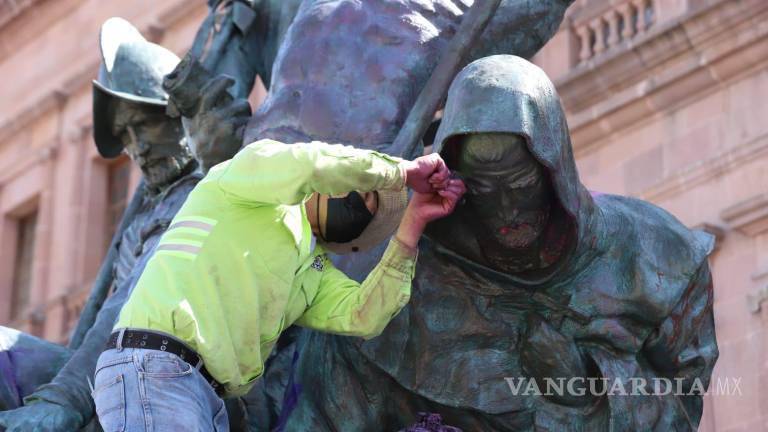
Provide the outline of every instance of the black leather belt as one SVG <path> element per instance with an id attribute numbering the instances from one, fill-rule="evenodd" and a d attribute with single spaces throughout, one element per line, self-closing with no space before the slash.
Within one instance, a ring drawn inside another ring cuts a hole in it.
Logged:
<path id="1" fill-rule="evenodd" d="M 185 344 L 174 339 L 164 334 L 145 330 L 141 330 L 125 329 L 121 345 L 124 348 L 137 348 L 155 350 L 171 353 L 176 355 L 193 367 L 198 369 L 204 378 L 219 396 L 223 391 L 223 386 L 213 378 L 204 366 L 202 358 L 192 349 Z M 113 349 L 117 348 L 117 343 L 121 330 L 112 333 L 107 343 L 105 350 Z"/>

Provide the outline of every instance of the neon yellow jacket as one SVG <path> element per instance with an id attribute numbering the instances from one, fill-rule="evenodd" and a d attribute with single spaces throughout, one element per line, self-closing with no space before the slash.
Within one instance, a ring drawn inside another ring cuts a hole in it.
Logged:
<path id="1" fill-rule="evenodd" d="M 381 261 L 361 285 L 350 279 L 332 265 L 320 246 L 313 248 L 312 234 L 303 203 L 313 191 L 335 194 L 351 191 L 396 190 L 404 187 L 404 175 L 395 159 L 380 153 L 318 142 L 288 145 L 263 139 L 247 146 L 232 159 L 214 167 L 190 194 L 159 243 L 124 307 L 115 328 L 138 328 L 166 332 L 187 343 L 201 355 L 210 374 L 225 386 L 227 396 L 243 395 L 263 372 L 263 363 L 281 332 L 292 324 L 334 333 L 369 338 L 377 335 L 409 300 L 416 253 L 395 240 L 391 241 Z"/>

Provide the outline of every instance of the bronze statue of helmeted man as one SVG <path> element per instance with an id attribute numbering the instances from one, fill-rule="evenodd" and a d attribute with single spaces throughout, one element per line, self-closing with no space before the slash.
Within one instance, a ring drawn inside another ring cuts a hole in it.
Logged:
<path id="1" fill-rule="evenodd" d="M 379 337 L 366 342 L 314 333 L 303 335 L 298 344 L 300 356 L 293 380 L 303 388 L 323 391 L 301 391 L 285 430 L 390 430 L 411 423 L 419 410 L 441 413 L 447 423 L 467 431 L 608 430 L 696 431 L 702 410 L 702 398 L 718 355 L 712 310 L 713 294 L 707 258 L 713 243 L 709 235 L 689 230 L 664 210 L 638 199 L 589 192 L 580 182 L 573 157 L 567 124 L 555 87 L 539 68 L 515 56 L 491 56 L 472 63 L 459 74 L 451 88 L 434 147 L 468 184 L 464 202 L 452 216 L 430 226 L 420 252 L 411 301 Z M 683 394 L 646 395 L 659 377 L 674 383 Z M 547 381 L 556 382 L 572 383 L 572 390 L 549 391 Z M 596 382 L 596 391 L 589 390 L 589 380 Z"/>
<path id="2" fill-rule="evenodd" d="M 114 158 L 125 152 L 142 171 L 144 187 L 138 190 L 141 200 L 138 210 L 123 233 L 118 246 L 118 255 L 112 270 L 112 295 L 107 299 L 81 345 L 73 351 L 7 328 L 0 328 L 1 357 L 7 360 L 0 383 L 2 410 L 11 410 L 0 414 L 0 424 L 12 431 L 40 430 L 45 431 L 77 430 L 90 422 L 94 415 L 88 380 L 93 377 L 97 358 L 104 347 L 123 303 L 160 236 L 201 176 L 197 171 L 198 164 L 186 143 L 187 139 L 180 119 L 166 116 L 167 95 L 162 88 L 163 76 L 173 70 L 180 59 L 162 46 L 147 42 L 131 24 L 121 18 L 112 18 L 103 24 L 100 39 L 102 62 L 98 78 L 93 83 L 93 100 L 94 140 L 100 154 L 106 158 Z"/>

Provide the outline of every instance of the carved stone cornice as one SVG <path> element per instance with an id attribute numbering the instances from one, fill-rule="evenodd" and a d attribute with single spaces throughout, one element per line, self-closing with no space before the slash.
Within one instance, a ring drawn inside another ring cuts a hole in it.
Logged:
<path id="1" fill-rule="evenodd" d="M 578 156 L 595 149 L 609 141 L 611 135 L 625 128 L 638 124 L 657 113 L 671 110 L 692 99 L 717 89 L 724 82 L 734 79 L 750 69 L 768 64 L 768 0 L 723 0 L 659 24 L 644 34 L 576 67 L 555 83 L 568 113 L 575 152 Z"/>
<path id="2" fill-rule="evenodd" d="M 53 109 L 61 108 L 66 102 L 69 96 L 67 92 L 55 90 L 38 99 L 30 106 L 4 122 L 0 123 L 0 146 L 5 141 L 19 132 L 25 126 L 35 119 Z"/>
<path id="3" fill-rule="evenodd" d="M 721 212 L 720 217 L 728 224 L 730 228 L 737 230 L 748 236 L 753 237 L 768 230 L 768 193 L 765 193 L 753 196 L 748 199 L 728 207 Z"/>
<path id="4" fill-rule="evenodd" d="M 699 162 L 691 166 L 679 170 L 638 194 L 640 198 L 653 202 L 658 202 L 675 195 L 720 176 L 731 170 L 768 155 L 768 134 L 758 137 L 744 144 L 717 154 L 708 159 Z"/>

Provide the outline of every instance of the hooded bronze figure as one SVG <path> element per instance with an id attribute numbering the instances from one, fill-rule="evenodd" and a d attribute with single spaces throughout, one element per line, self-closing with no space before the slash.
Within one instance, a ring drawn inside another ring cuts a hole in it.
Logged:
<path id="1" fill-rule="evenodd" d="M 308 332 L 298 339 L 298 359 L 289 389 L 298 395 L 285 430 L 395 430 L 416 420 L 419 411 L 440 413 L 447 423 L 467 431 L 582 430 L 696 430 L 702 411 L 702 397 L 718 355 L 712 311 L 713 294 L 707 258 L 713 243 L 707 234 L 690 231 L 666 211 L 637 199 L 588 192 L 578 178 L 565 117 L 555 87 L 539 68 L 518 57 L 502 55 L 477 60 L 462 71 L 452 85 L 434 148 L 463 176 L 468 187 L 465 203 L 450 217 L 431 226 L 422 244 L 411 301 L 379 337 L 366 342 Z M 600 392 L 546 392 L 547 380 L 620 382 L 629 393 L 633 380 L 644 379 L 648 393 L 654 377 L 679 381 L 684 395 L 628 395 Z M 532 380 L 543 394 L 525 390 Z M 528 384 L 514 388 L 522 380 Z"/>

